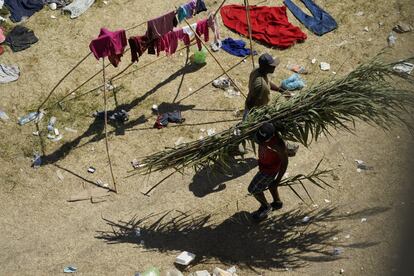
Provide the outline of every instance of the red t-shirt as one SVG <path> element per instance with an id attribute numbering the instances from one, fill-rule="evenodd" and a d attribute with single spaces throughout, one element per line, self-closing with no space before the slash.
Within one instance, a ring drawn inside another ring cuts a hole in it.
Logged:
<path id="1" fill-rule="evenodd" d="M 277 138 L 275 135 L 270 141 L 265 143 L 261 145 L 259 145 L 259 161 L 258 159 L 259 167 L 259 171 L 265 174 L 270 175 L 275 175 L 279 172 L 281 164 L 281 159 L 279 155 L 276 151 L 273 150 L 268 148 L 274 146 L 277 142 Z"/>

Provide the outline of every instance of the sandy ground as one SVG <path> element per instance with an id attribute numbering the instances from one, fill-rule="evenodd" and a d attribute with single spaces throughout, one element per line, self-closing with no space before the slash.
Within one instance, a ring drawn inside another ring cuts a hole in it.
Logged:
<path id="1" fill-rule="evenodd" d="M 76 265 L 79 275 L 131 275 L 152 266 L 165 270 L 173 267 L 175 256 L 184 249 L 197 254 L 197 260 L 184 271 L 186 275 L 197 270 L 236 266 L 239 275 L 336 275 L 343 268 L 346 275 L 397 275 L 401 256 L 400 247 L 406 212 L 414 203 L 412 198 L 406 197 L 411 181 L 405 176 L 413 166 L 413 155 L 408 154 L 413 145 L 412 136 L 403 128 L 395 128 L 389 133 L 358 122 L 356 134 L 336 133 L 328 139 L 324 137 L 308 149 L 302 147 L 297 156 L 290 160 L 288 175 L 310 172 L 320 159 L 324 158 L 323 167 L 335 170 L 327 180 L 335 188 L 324 190 L 309 186 L 309 190 L 315 202 L 304 204 L 288 189 L 281 189 L 285 207 L 261 225 L 252 224 L 245 215 L 257 208 L 257 203 L 251 198 L 245 198 L 247 186 L 257 170 L 255 156 L 251 153 L 244 162 L 234 165 L 233 175 L 219 175 L 207 170 L 196 174 L 190 169 L 183 175 L 173 175 L 147 196 L 141 194 L 171 172 L 156 173 L 150 176 L 139 176 L 131 174 L 131 160 L 173 145 L 180 136 L 186 141 L 200 138 L 200 128 L 222 130 L 234 122 L 208 123 L 220 120 L 234 120 L 233 111 L 243 107 L 243 97 L 226 98 L 222 92 L 209 85 L 186 99 L 180 100 L 220 75 L 220 69 L 210 56 L 203 68 L 185 67 L 186 51 L 135 72 L 116 82 L 123 89 L 109 99 L 110 108 L 121 104 L 129 111 L 130 119 L 123 132 L 110 127 L 110 147 L 119 193 L 110 195 L 103 203 L 93 203 L 89 201 L 67 202 L 68 197 L 92 188 L 97 179 L 110 183 L 101 124 L 94 122 L 90 114 L 103 106 L 102 93 L 92 93 L 77 101 L 67 102 L 64 112 L 54 106 L 46 116 L 56 116 L 64 137 L 58 144 L 46 140 L 46 150 L 50 163 L 38 169 L 29 168 L 32 152 L 40 150 L 39 139 L 33 136 L 34 124 L 20 127 L 15 123 L 18 117 L 37 107 L 57 81 L 88 52 L 89 41 L 97 35 L 102 25 L 112 29 L 132 26 L 170 10 L 183 1 L 141 1 L 110 0 L 108 5 L 94 6 L 79 18 L 74 20 L 46 8 L 29 19 L 26 24 L 39 38 L 39 42 L 26 51 L 13 54 L 9 49 L 0 58 L 1 64 L 17 63 L 22 71 L 18 82 L 0 85 L 0 107 L 12 117 L 8 123 L 0 123 L 0 208 L 1 212 L 0 261 L 0 275 L 58 275 L 66 265 Z M 302 64 L 312 73 L 304 77 L 309 84 L 338 75 L 342 75 L 374 56 L 387 45 L 386 36 L 398 21 L 412 22 L 413 7 L 410 1 L 316 1 L 332 14 L 339 24 L 338 29 L 322 37 L 314 36 L 289 13 L 289 20 L 309 35 L 307 41 L 282 51 L 254 43 L 254 48 L 261 53 L 266 51 L 281 58 L 281 64 L 274 77 L 276 84 L 291 74 L 285 67 L 290 63 Z M 188 125 L 157 130 L 151 128 L 155 120 L 150 110 L 151 105 L 162 103 L 166 109 L 177 107 L 181 109 Z M 101 63 L 89 57 L 62 85 L 51 98 L 51 104 L 102 67 Z M 389 58 L 402 58 L 413 54 L 414 37 L 412 32 L 397 35 L 397 46 L 389 51 Z M 239 85 L 246 88 L 251 65 L 249 60 L 230 72 Z M 222 51 L 216 54 L 226 69 L 237 63 L 238 59 Z M 310 62 L 312 58 L 331 63 L 331 72 L 323 72 Z M 373 166 L 373 170 L 357 172 L 354 159 L 361 159 Z M 112 76 L 128 65 L 129 57 L 127 53 L 119 69 L 109 68 L 106 75 Z M 77 93 L 84 92 L 103 81 L 100 76 Z M 156 58 L 146 55 L 133 70 Z M 131 30 L 128 35 L 143 34 L 145 27 Z M 142 227 L 142 237 L 135 236 L 133 227 Z M 222 27 L 223 37 L 237 35 Z M 266 5 L 281 5 L 283 1 L 265 1 Z M 89 165 L 98 169 L 94 174 L 87 174 Z M 313 223 L 305 224 L 301 221 L 307 214 Z M 336 247 L 343 249 L 338 256 L 331 256 Z M 217 8 L 219 3 L 207 1 L 209 7 Z M 77 133 L 65 132 L 64 127 L 76 129 Z M 58 179 L 57 172 L 63 175 L 64 179 Z M 360 11 L 364 12 L 363 17 L 355 14 Z"/>

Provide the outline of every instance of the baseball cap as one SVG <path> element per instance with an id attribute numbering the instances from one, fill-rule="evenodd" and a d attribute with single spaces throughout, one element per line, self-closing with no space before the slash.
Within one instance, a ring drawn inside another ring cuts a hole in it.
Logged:
<path id="1" fill-rule="evenodd" d="M 270 139 L 275 133 L 275 128 L 273 124 L 269 123 L 264 123 L 257 131 L 255 135 L 256 141 L 259 143 L 263 143 Z"/>
<path id="2" fill-rule="evenodd" d="M 274 66 L 274 67 L 278 66 L 280 62 L 279 58 L 273 58 L 270 54 L 266 53 L 263 53 L 259 58 L 259 65 L 262 66 Z"/>

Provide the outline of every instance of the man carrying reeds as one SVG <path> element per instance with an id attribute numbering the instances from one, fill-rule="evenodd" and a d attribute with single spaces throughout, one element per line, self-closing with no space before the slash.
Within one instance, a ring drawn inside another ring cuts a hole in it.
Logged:
<path id="1" fill-rule="evenodd" d="M 253 219 L 259 221 L 265 219 L 270 211 L 282 208 L 283 203 L 280 199 L 278 191 L 278 185 L 283 176 L 286 171 L 288 164 L 288 155 L 286 145 L 276 131 L 274 125 L 270 123 L 265 123 L 260 127 L 256 133 L 255 138 L 259 146 L 258 154 L 259 158 L 258 163 L 259 167 L 259 171 L 252 180 L 248 188 L 249 193 L 253 195 L 260 204 L 260 208 L 252 214 Z M 269 205 L 263 192 L 268 189 L 274 201 Z"/>
<path id="2" fill-rule="evenodd" d="M 266 53 L 259 56 L 259 68 L 254 69 L 251 73 L 249 79 L 249 91 L 245 103 L 245 108 L 243 118 L 244 121 L 251 109 L 260 107 L 268 104 L 270 100 L 270 90 L 276 91 L 283 92 L 285 91 L 279 87 L 269 80 L 269 74 L 273 74 L 276 68 L 280 62 L 278 58 L 273 58 L 270 54 Z"/>

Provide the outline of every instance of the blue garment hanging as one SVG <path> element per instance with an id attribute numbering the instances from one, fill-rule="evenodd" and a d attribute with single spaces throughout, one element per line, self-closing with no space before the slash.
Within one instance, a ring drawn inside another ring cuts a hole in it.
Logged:
<path id="1" fill-rule="evenodd" d="M 250 55 L 251 53 L 251 49 L 247 48 L 245 48 L 246 43 L 242 40 L 235 40 L 231 38 L 227 38 L 222 41 L 222 45 L 221 48 L 230 54 L 240 57 L 244 57 Z M 252 53 L 255 54 L 255 53 L 256 52 Z"/>
<path id="2" fill-rule="evenodd" d="M 309 9 L 313 16 L 310 16 L 306 14 L 290 0 L 284 0 L 284 3 L 296 18 L 310 30 L 316 34 L 320 36 L 333 30 L 337 28 L 337 24 L 334 18 L 318 6 L 311 0 L 301 0 L 305 5 Z"/>

